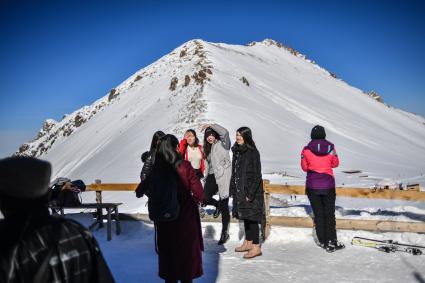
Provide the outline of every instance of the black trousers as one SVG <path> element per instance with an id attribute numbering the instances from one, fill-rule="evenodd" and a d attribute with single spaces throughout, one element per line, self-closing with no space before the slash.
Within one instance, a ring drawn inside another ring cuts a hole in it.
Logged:
<path id="1" fill-rule="evenodd" d="M 218 186 L 216 183 L 215 177 L 214 174 L 209 174 L 206 179 L 205 185 L 204 186 L 204 190 L 203 194 L 204 198 L 204 205 L 212 205 L 216 207 L 218 207 L 219 204 L 217 200 L 212 197 L 218 192 Z"/>
<path id="2" fill-rule="evenodd" d="M 259 244 L 259 223 L 255 221 L 249 220 L 244 220 L 244 224 L 246 239 L 248 241 L 253 241 L 253 244 Z"/>
<path id="3" fill-rule="evenodd" d="M 219 208 L 221 212 L 222 218 L 222 232 L 227 232 L 230 220 L 229 203 L 229 198 L 221 199 L 218 201 L 212 197 L 218 193 L 218 186 L 216 182 L 214 174 L 209 174 L 207 177 L 204 187 L 204 205 L 212 205 Z"/>
<path id="4" fill-rule="evenodd" d="M 314 220 L 316 232 L 317 237 L 320 243 L 326 244 L 330 241 L 337 240 L 336 229 L 335 208 L 335 204 L 336 196 L 335 189 L 330 190 L 326 194 L 322 194 L 318 193 L 311 189 L 307 189 L 307 195 L 311 205 L 314 215 Z"/>

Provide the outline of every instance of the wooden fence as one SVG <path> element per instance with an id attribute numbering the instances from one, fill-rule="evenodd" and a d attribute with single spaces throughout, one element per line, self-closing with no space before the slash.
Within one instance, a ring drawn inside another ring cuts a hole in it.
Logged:
<path id="1" fill-rule="evenodd" d="M 272 216 L 270 213 L 270 194 L 277 194 L 300 195 L 305 195 L 305 186 L 299 186 L 281 185 L 271 184 L 268 180 L 264 180 L 264 192 L 266 216 L 265 236 L 267 238 L 270 233 L 271 225 L 280 225 L 292 227 L 314 227 L 313 219 L 309 217 L 300 217 Z M 380 220 L 365 220 L 343 219 L 337 219 L 336 224 L 338 229 L 360 230 L 390 232 L 390 231 L 405 232 L 414 232 L 425 233 L 425 222 L 419 222 L 392 221 Z M 389 190 L 379 189 L 377 190 L 365 188 L 345 188 L 340 187 L 336 188 L 336 197 L 366 198 L 373 199 L 405 200 L 412 201 L 425 201 L 425 192 L 413 190 L 409 191 L 395 190 Z"/>
<path id="2" fill-rule="evenodd" d="M 300 217 L 272 216 L 270 213 L 270 194 L 305 195 L 305 186 L 270 184 L 269 180 L 264 180 L 264 194 L 266 218 L 265 233 L 266 238 L 269 236 L 272 225 L 279 225 L 291 227 L 313 227 L 313 220 L 309 217 Z M 425 233 L 425 222 L 419 222 L 392 221 L 380 220 L 365 220 L 343 219 L 337 219 L 336 224 L 338 229 L 360 230 L 390 232 L 390 231 L 403 232 L 410 232 Z M 365 188 L 348 188 L 338 187 L 336 190 L 337 197 L 365 198 L 374 199 L 404 200 L 413 201 L 425 201 L 425 192 L 416 191 L 386 190 L 380 189 L 376 190 Z M 87 185 L 87 191 L 96 191 L 96 202 L 102 202 L 102 191 L 134 191 L 138 185 L 131 183 L 115 184 L 117 183 L 104 184 L 98 183 Z"/>

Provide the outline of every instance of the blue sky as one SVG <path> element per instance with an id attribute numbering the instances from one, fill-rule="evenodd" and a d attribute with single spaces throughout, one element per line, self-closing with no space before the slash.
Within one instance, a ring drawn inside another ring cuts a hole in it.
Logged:
<path id="1" fill-rule="evenodd" d="M 72 112 L 81 106 L 90 104 L 139 69 L 151 63 L 181 44 L 193 38 L 201 38 L 208 41 L 241 44 L 271 38 L 293 47 L 350 84 L 366 91 L 376 90 L 390 105 L 425 116 L 425 1 L 247 1 L 34 1 L 30 2 L 5 0 L 0 3 L 0 29 L 1 33 L 0 54 L 0 157 L 13 152 L 24 142 L 34 137 L 46 118 L 60 120 L 64 114 Z"/>

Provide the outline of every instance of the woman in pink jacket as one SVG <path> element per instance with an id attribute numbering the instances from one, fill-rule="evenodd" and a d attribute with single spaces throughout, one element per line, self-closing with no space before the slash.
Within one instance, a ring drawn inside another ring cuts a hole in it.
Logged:
<path id="1" fill-rule="evenodd" d="M 301 166 L 304 172 L 307 172 L 306 187 L 306 192 L 310 202 L 314 215 L 314 220 L 317 237 L 321 247 L 330 252 L 344 248 L 344 244 L 337 241 L 335 213 L 335 201 L 336 197 L 335 188 L 335 179 L 333 173 L 333 169 L 339 165 L 339 160 L 334 145 L 325 139 L 326 137 L 325 129 L 321 125 L 316 125 L 311 132 L 311 142 L 302 150 L 301 157 Z"/>

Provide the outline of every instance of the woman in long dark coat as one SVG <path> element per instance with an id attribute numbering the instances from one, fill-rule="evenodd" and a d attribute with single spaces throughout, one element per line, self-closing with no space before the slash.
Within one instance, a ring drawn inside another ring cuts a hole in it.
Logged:
<path id="1" fill-rule="evenodd" d="M 245 234 L 246 236 L 243 244 L 235 249 L 236 252 L 247 252 L 243 258 L 253 258 L 262 254 L 259 242 L 259 224 L 262 222 L 264 209 L 264 201 L 261 168 L 260 155 L 252 138 L 251 130 L 247 127 L 242 127 L 237 130 L 236 137 L 236 142 L 232 148 L 233 153 L 232 172 L 230 191 L 233 198 L 233 216 L 244 221 Z"/>
<path id="2" fill-rule="evenodd" d="M 178 180 L 177 193 L 177 197 L 179 204 L 179 214 L 177 219 L 172 221 L 156 223 L 157 231 L 157 242 L 159 269 L 159 276 L 167 282 L 192 282 L 192 279 L 200 277 L 203 273 L 202 264 L 202 251 L 204 250 L 198 206 L 202 201 L 203 191 L 201 183 L 189 161 L 182 160 L 178 150 L 179 143 L 176 137 L 172 135 L 167 135 L 161 139 L 158 147 L 154 165 L 151 172 L 152 180 L 158 180 L 176 177 L 176 172 Z M 155 177 L 158 173 L 160 178 Z"/>

